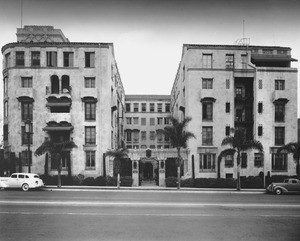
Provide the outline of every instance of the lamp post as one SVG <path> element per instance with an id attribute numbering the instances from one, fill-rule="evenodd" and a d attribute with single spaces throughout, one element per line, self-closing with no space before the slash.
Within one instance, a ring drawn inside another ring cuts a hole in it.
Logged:
<path id="1" fill-rule="evenodd" d="M 32 123 L 30 119 L 27 119 L 25 123 L 25 132 L 27 135 L 28 152 L 28 156 L 27 154 L 28 160 L 28 172 L 31 173 L 31 162 L 30 147 L 30 136 L 32 133 Z"/>

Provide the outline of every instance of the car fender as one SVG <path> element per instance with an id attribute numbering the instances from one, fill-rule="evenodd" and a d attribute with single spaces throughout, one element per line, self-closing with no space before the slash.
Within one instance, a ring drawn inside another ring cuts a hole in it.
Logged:
<path id="1" fill-rule="evenodd" d="M 275 190 L 279 188 L 280 189 L 284 192 L 288 192 L 288 191 L 285 187 L 279 186 L 275 186 L 273 189 L 274 193 L 275 191 Z"/>

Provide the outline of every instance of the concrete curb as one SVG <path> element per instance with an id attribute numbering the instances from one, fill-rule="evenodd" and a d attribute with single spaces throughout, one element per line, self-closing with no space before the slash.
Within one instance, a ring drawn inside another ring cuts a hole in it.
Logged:
<path id="1" fill-rule="evenodd" d="M 142 191 L 149 192 L 161 192 L 184 193 L 219 193 L 242 194 L 262 194 L 266 193 L 265 189 L 243 189 L 239 191 L 235 190 L 236 189 L 216 188 L 217 189 L 209 188 L 182 188 L 178 190 L 177 188 L 163 187 L 146 187 L 148 186 L 140 187 L 120 187 L 119 189 L 116 187 L 96 186 L 61 186 L 63 187 L 59 188 L 56 186 L 48 185 L 44 187 L 43 186 L 42 190 L 49 191 L 123 191 L 144 192 Z"/>

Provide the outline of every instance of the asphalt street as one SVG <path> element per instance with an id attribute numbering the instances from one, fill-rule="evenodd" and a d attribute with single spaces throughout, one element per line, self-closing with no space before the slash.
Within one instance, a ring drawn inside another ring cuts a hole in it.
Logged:
<path id="1" fill-rule="evenodd" d="M 213 193 L 187 192 L 111 190 L 86 190 L 84 191 L 0 191 L 0 240 L 102 240 L 250 240 L 270 240 L 274 241 L 299 240 L 300 234 L 300 195 L 285 195 L 279 196 L 273 195 L 246 193 Z"/>

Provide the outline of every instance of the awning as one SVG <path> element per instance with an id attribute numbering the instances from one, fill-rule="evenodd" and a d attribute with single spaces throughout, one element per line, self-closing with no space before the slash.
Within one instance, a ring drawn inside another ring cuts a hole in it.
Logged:
<path id="1" fill-rule="evenodd" d="M 47 103 L 46 106 L 49 107 L 70 107 L 72 103 L 70 102 L 49 102 L 51 103 Z"/>
<path id="2" fill-rule="evenodd" d="M 202 98 L 200 102 L 214 102 L 217 100 L 215 98 L 211 97 L 205 97 L 203 98 Z"/>
<path id="3" fill-rule="evenodd" d="M 51 126 L 53 127 L 48 126 L 46 127 L 45 128 L 44 126 L 43 131 L 71 131 L 73 130 L 73 126 Z"/>
<path id="4" fill-rule="evenodd" d="M 281 104 L 286 104 L 289 100 L 286 98 L 280 98 L 276 99 L 272 102 L 275 104 L 278 104 L 276 103 Z"/>
<path id="5" fill-rule="evenodd" d="M 299 60 L 290 57 L 282 56 L 274 56 L 270 55 L 272 56 L 264 55 L 255 55 L 253 56 L 252 54 L 251 58 L 256 61 L 269 61 L 274 62 L 291 61 L 297 61 Z"/>

